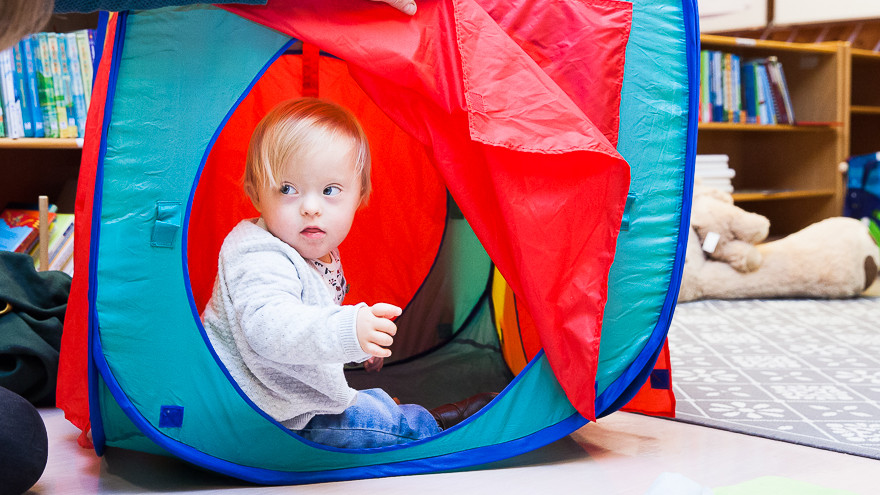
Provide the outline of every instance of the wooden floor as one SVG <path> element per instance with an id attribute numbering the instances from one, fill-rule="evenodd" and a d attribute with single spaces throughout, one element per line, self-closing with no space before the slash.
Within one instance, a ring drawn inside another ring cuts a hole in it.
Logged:
<path id="1" fill-rule="evenodd" d="M 59 410 L 45 409 L 41 411 L 49 433 L 49 461 L 42 478 L 28 493 L 48 495 L 63 494 L 195 493 L 202 494 L 318 494 L 462 494 L 481 493 L 528 494 L 542 493 L 645 494 L 662 478 L 668 482 L 670 473 L 683 476 L 685 482 L 708 488 L 735 485 L 766 476 L 782 477 L 823 487 L 841 489 L 864 495 L 880 493 L 880 461 L 857 457 L 661 419 L 626 413 L 617 413 L 585 427 L 563 440 L 513 459 L 492 464 L 490 469 L 479 469 L 466 472 L 387 478 L 294 487 L 257 487 L 209 473 L 173 459 L 111 448 L 103 458 L 96 457 L 93 451 L 79 448 L 75 441 L 78 431 L 66 421 Z M 679 494 L 691 493 L 676 485 L 674 489 L 661 492 Z"/>

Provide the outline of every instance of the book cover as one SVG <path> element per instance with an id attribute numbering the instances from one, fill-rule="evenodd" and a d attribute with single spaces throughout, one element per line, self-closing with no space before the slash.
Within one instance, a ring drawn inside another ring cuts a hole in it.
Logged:
<path id="1" fill-rule="evenodd" d="M 795 123 L 793 111 L 788 87 L 784 75 L 782 64 L 776 57 L 771 57 L 768 61 L 768 67 L 771 77 L 771 81 L 776 88 L 779 94 L 778 101 L 774 100 L 778 107 L 780 112 L 785 115 L 786 123 L 791 124 Z"/>
<path id="2" fill-rule="evenodd" d="M 68 137 L 76 138 L 81 136 L 78 128 L 80 124 L 77 119 L 77 113 L 75 107 L 75 91 L 73 87 L 73 81 L 74 77 L 70 70 L 70 60 L 67 47 L 66 34 L 58 32 L 55 36 L 57 41 L 58 49 L 58 55 L 64 87 L 66 109 L 68 118 Z"/>
<path id="3" fill-rule="evenodd" d="M 7 251 L 23 253 L 28 253 L 38 239 L 39 235 L 39 211 L 35 210 L 30 210 L 7 208 L 0 212 L 0 249 Z M 49 212 L 48 217 L 49 222 L 53 222 L 57 213 Z"/>
<path id="4" fill-rule="evenodd" d="M 791 122 L 785 106 L 783 97 L 781 83 L 778 76 L 778 69 L 779 61 L 774 57 L 769 57 L 766 62 L 767 74 L 769 84 L 769 88 L 776 120 L 780 124 L 790 124 Z"/>
<path id="5" fill-rule="evenodd" d="M 723 95 L 723 112 L 724 122 L 732 122 L 732 87 L 730 53 L 723 53 L 721 61 L 722 85 Z"/>
<path id="6" fill-rule="evenodd" d="M 781 82 L 783 93 L 783 100 L 790 118 L 790 122 L 793 124 L 797 123 L 795 118 L 789 88 L 785 76 L 782 64 L 778 65 L 779 78 Z"/>
<path id="7" fill-rule="evenodd" d="M 24 133 L 19 96 L 15 90 L 14 77 L 14 69 L 13 52 L 12 48 L 8 48 L 0 52 L 0 94 L 4 109 L 6 132 L 7 137 L 14 138 L 24 137 Z"/>
<path id="8" fill-rule="evenodd" d="M 73 107 L 73 112 L 77 129 L 78 137 L 84 137 L 87 109 L 82 79 L 82 72 L 76 40 L 76 34 L 71 32 L 63 35 L 66 51 L 71 83 Z"/>
<path id="9" fill-rule="evenodd" d="M 736 123 L 745 122 L 744 112 L 741 94 L 742 94 L 741 71 L 741 59 L 739 55 L 733 54 L 731 56 L 731 67 L 733 110 L 734 108 L 733 121 Z"/>
<path id="10" fill-rule="evenodd" d="M 722 79 L 723 79 L 721 63 L 722 53 L 718 51 L 712 51 L 712 71 L 713 75 L 712 100 L 712 109 L 713 113 L 712 117 L 714 122 L 724 122 L 723 93 L 723 88 Z"/>
<path id="11" fill-rule="evenodd" d="M 49 270 L 63 270 L 65 266 L 71 262 L 73 256 L 74 240 L 74 235 L 71 235 L 65 239 L 54 259 L 49 263 Z"/>
<path id="12" fill-rule="evenodd" d="M 23 57 L 19 44 L 12 46 L 13 60 L 13 82 L 16 95 L 18 99 L 22 118 L 23 132 L 23 137 L 34 137 L 32 116 L 27 99 L 26 76 L 24 68 Z"/>
<path id="13" fill-rule="evenodd" d="M 58 39 L 56 33 L 46 33 L 47 37 L 49 52 L 49 63 L 51 71 L 55 93 L 55 105 L 57 117 L 59 133 L 59 137 L 64 138 L 75 137 L 75 131 L 69 128 L 69 121 L 67 113 L 68 104 L 70 97 L 65 84 L 59 53 Z M 74 131 L 72 135 L 70 131 Z"/>
<path id="14" fill-rule="evenodd" d="M 52 138 L 56 138 L 60 137 L 60 133 L 58 119 L 54 86 L 54 80 L 51 70 L 51 58 L 49 55 L 49 46 L 47 33 L 38 33 L 34 39 L 34 58 L 38 92 L 43 119 L 45 137 Z"/>
<path id="15" fill-rule="evenodd" d="M 52 225 L 49 235 L 48 257 L 50 266 L 55 259 L 57 258 L 62 247 L 68 238 L 72 237 L 74 230 L 74 214 L 64 213 L 59 213 Z M 35 267 L 38 271 L 41 266 L 39 261 L 38 250 L 35 259 Z"/>
<path id="16" fill-rule="evenodd" d="M 742 64 L 741 71 L 741 78 L 742 100 L 745 113 L 745 123 L 758 123 L 757 110 L 757 97 L 755 83 L 755 67 L 754 63 L 747 62 Z"/>
<path id="17" fill-rule="evenodd" d="M 20 41 L 19 45 L 22 55 L 23 68 L 25 73 L 26 91 L 25 97 L 30 113 L 30 117 L 33 127 L 34 137 L 45 137 L 44 124 L 42 110 L 39 99 L 39 91 L 36 71 L 34 47 L 34 41 L 31 36 L 27 36 Z"/>
<path id="18" fill-rule="evenodd" d="M 756 67 L 758 71 L 758 84 L 760 84 L 762 100 L 762 110 L 761 115 L 763 119 L 762 124 L 772 125 L 777 123 L 775 110 L 772 97 L 766 64 L 762 62 L 758 62 Z"/>
<path id="19" fill-rule="evenodd" d="M 5 127 L 4 116 L 2 101 L 1 99 L 0 102 L 0 137 L 6 137 Z"/>
<path id="20" fill-rule="evenodd" d="M 80 30 L 75 32 L 76 41 L 81 68 L 82 82 L 84 90 L 84 95 L 87 109 L 89 107 L 93 83 L 93 63 L 91 49 L 89 43 L 89 36 L 87 30 Z"/>
<path id="21" fill-rule="evenodd" d="M 700 103 L 700 122 L 712 122 L 712 117 L 711 106 L 709 96 L 709 54 L 708 50 L 701 50 L 700 56 L 701 58 Z"/>

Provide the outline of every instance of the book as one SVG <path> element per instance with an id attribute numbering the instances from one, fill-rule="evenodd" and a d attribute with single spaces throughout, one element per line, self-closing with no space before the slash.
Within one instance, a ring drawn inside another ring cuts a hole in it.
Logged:
<path id="1" fill-rule="evenodd" d="M 74 76 L 71 72 L 70 67 L 70 60 L 67 48 L 66 34 L 56 33 L 55 37 L 57 41 L 58 49 L 58 56 L 64 88 L 64 101 L 66 108 L 68 119 L 68 137 L 76 138 L 81 136 L 78 128 L 81 124 L 77 121 L 77 116 L 75 100 L 75 91 L 73 85 Z"/>
<path id="2" fill-rule="evenodd" d="M 45 138 L 60 138 L 60 131 L 59 127 L 54 86 L 54 80 L 51 69 L 51 59 L 49 52 L 47 33 L 38 33 L 33 39 L 35 69 L 36 73 L 38 93 L 43 118 Z"/>
<path id="3" fill-rule="evenodd" d="M 755 63 L 743 63 L 741 70 L 741 83 L 742 99 L 746 123 L 758 123 L 757 104 L 757 99 L 755 79 Z"/>
<path id="4" fill-rule="evenodd" d="M 68 264 L 72 263 L 74 244 L 74 235 L 72 234 L 66 238 L 56 255 L 50 262 L 48 270 L 63 270 Z"/>
<path id="5" fill-rule="evenodd" d="M 712 98 L 712 118 L 714 122 L 724 122 L 723 91 L 723 77 L 721 63 L 722 57 L 722 53 L 718 51 L 712 51 L 711 56 L 712 64 L 711 69 L 713 74 L 712 79 L 712 86 L 711 90 Z"/>
<path id="6" fill-rule="evenodd" d="M 13 49 L 10 47 L 0 52 L 0 97 L 2 101 L 5 119 L 6 133 L 7 137 L 14 138 L 24 137 L 24 131 L 21 111 L 20 96 L 16 90 L 14 79 L 14 60 Z"/>
<path id="7" fill-rule="evenodd" d="M 27 83 L 26 75 L 24 69 L 23 57 L 21 51 L 20 46 L 17 44 L 12 46 L 13 60 L 13 81 L 16 97 L 18 98 L 23 128 L 23 137 L 34 137 L 32 115 L 27 100 L 27 91 L 26 87 Z"/>
<path id="8" fill-rule="evenodd" d="M 74 230 L 74 214 L 62 213 L 58 213 L 49 232 L 48 249 L 48 257 L 50 265 L 57 258 L 62 247 L 68 238 L 72 237 Z M 41 267 L 39 259 L 39 249 L 36 249 L 32 255 L 35 259 L 35 268 L 39 271 Z"/>
<path id="9" fill-rule="evenodd" d="M 62 67 L 59 56 L 59 48 L 58 39 L 56 33 L 45 33 L 48 49 L 48 57 L 55 93 L 55 105 L 57 117 L 59 133 L 59 137 L 64 138 L 75 137 L 75 131 L 71 136 L 73 129 L 69 129 L 69 119 L 67 113 L 68 104 L 70 97 L 66 87 L 62 71 Z"/>
<path id="10" fill-rule="evenodd" d="M 81 73 L 85 99 L 87 109 L 89 106 L 93 83 L 93 58 L 92 51 L 89 44 L 89 37 L 88 30 L 80 30 L 75 32 L 76 41 L 81 68 Z"/>
<path id="11" fill-rule="evenodd" d="M 5 137 L 6 135 L 5 129 L 4 114 L 3 109 L 2 100 L 0 100 L 0 137 Z"/>
<path id="12" fill-rule="evenodd" d="M 0 250 L 24 253 L 29 252 L 39 237 L 39 211 L 22 209 L 6 208 L 0 214 Z M 49 222 L 53 222 L 57 213 L 49 212 L 48 217 Z"/>
<path id="13" fill-rule="evenodd" d="M 80 62 L 75 33 L 65 33 L 63 37 L 66 48 L 66 52 L 71 84 L 73 109 L 73 113 L 77 130 L 77 137 L 84 137 L 87 110 L 82 77 L 82 70 Z"/>
<path id="14" fill-rule="evenodd" d="M 766 64 L 762 62 L 756 63 L 757 73 L 757 84 L 760 86 L 761 100 L 760 114 L 762 119 L 761 123 L 769 125 L 773 124 L 777 124 L 776 118 L 776 114 L 772 98 Z"/>
<path id="15" fill-rule="evenodd" d="M 789 95 L 787 85 L 782 74 L 782 65 L 775 56 L 767 57 L 766 63 L 774 107 L 776 112 L 777 121 L 782 124 L 794 124 L 793 112 Z"/>
<path id="16" fill-rule="evenodd" d="M 33 137 L 45 137 L 44 124 L 42 110 L 40 103 L 35 61 L 34 44 L 31 36 L 27 36 L 19 42 L 19 48 L 21 52 L 23 69 L 25 77 L 25 98 L 30 116 L 30 120 L 33 125 Z"/>
<path id="17" fill-rule="evenodd" d="M 700 57 L 701 62 L 700 89 L 700 122 L 712 122 L 712 114 L 709 93 L 709 73 L 709 50 L 701 50 Z"/>

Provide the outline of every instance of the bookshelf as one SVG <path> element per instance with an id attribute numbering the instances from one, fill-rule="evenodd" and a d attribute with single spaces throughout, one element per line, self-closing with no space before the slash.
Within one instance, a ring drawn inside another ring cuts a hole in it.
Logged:
<path id="1" fill-rule="evenodd" d="M 735 202 L 739 207 L 767 216 L 771 223 L 771 235 L 778 236 L 789 234 L 827 217 L 841 215 L 844 187 L 840 164 L 848 155 L 849 123 L 849 46 L 842 42 L 808 44 L 702 35 L 702 48 L 738 54 L 743 60 L 775 56 L 783 65 L 796 121 L 796 125 L 768 125 L 737 123 L 699 123 L 698 154 L 727 154 L 736 173 L 733 181 Z"/>
<path id="2" fill-rule="evenodd" d="M 880 52 L 852 48 L 851 53 L 851 78 L 850 123 L 850 155 L 858 155 L 876 152 L 880 152 L 880 89 L 878 89 L 878 77 L 880 77 Z"/>
<path id="3" fill-rule="evenodd" d="M 42 138 L 0 138 L 0 174 L 3 178 L 0 182 L 0 209 L 13 202 L 30 203 L 36 204 L 40 195 L 47 195 L 50 202 L 57 204 L 59 212 L 73 213 L 77 179 L 81 157 L 82 140 L 70 138 L 64 139 Z M 98 13 L 80 14 L 55 14 L 41 31 L 68 32 L 86 28 L 95 28 L 98 23 Z"/>

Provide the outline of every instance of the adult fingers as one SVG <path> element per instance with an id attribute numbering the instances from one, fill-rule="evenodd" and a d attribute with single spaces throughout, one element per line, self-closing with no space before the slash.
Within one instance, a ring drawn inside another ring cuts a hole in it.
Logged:
<path id="1" fill-rule="evenodd" d="M 414 15 L 418 9 L 414 0 L 372 0 L 375 1 L 380 1 L 386 3 L 391 6 L 406 14 L 410 15 Z"/>

